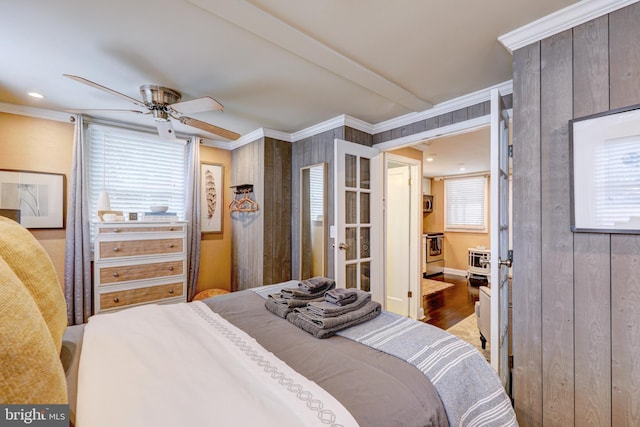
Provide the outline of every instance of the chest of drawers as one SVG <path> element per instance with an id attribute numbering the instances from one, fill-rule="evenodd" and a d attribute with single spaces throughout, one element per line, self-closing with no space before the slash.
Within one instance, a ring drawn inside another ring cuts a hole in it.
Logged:
<path id="1" fill-rule="evenodd" d="M 94 313 L 99 313 L 147 303 L 161 303 L 186 302 L 186 232 L 187 222 L 181 221 L 168 223 L 153 222 L 95 223 L 94 259 Z"/>

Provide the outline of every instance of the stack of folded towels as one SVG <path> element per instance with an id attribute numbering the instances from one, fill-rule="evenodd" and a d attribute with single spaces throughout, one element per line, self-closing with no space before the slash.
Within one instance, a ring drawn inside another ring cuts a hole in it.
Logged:
<path id="1" fill-rule="evenodd" d="M 282 289 L 281 292 L 269 295 L 265 303 L 265 307 L 273 313 L 285 319 L 295 308 L 306 306 L 309 302 L 317 302 L 324 301 L 325 292 L 335 289 L 335 281 L 324 277 L 315 277 L 310 279 L 304 280 L 299 282 L 297 287 L 287 288 Z"/>
<path id="2" fill-rule="evenodd" d="M 329 289 L 324 296 L 324 300 L 318 301 L 310 301 L 304 306 L 294 308 L 292 312 L 286 316 L 287 320 L 318 338 L 327 338 L 341 330 L 370 320 L 378 316 L 381 311 L 381 304 L 371 300 L 371 295 L 367 292 L 355 289 Z"/>

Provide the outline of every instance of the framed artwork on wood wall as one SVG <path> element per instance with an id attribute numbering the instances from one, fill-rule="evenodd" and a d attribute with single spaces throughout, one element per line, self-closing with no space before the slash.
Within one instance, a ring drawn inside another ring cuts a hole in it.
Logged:
<path id="1" fill-rule="evenodd" d="M 222 164 L 201 162 L 200 177 L 200 202 L 201 206 L 200 219 L 202 233 L 223 233 L 224 189 L 223 185 L 224 171 L 224 167 Z"/>
<path id="2" fill-rule="evenodd" d="M 569 124 L 570 139 L 571 187 L 571 220 L 572 232 L 592 232 L 640 234 L 640 104 L 571 120 Z"/>
<path id="3" fill-rule="evenodd" d="M 17 215 L 22 225 L 27 228 L 64 228 L 65 193 L 65 174 L 0 169 L 0 209 L 20 211 Z"/>

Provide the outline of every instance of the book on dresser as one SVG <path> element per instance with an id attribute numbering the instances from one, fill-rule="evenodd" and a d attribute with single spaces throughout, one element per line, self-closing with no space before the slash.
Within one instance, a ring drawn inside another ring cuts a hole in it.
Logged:
<path id="1" fill-rule="evenodd" d="M 151 303 L 163 303 L 186 302 L 186 235 L 187 221 L 144 221 L 139 221 L 102 223 L 95 223 L 94 262 L 94 308 L 96 313 L 121 309 L 127 307 Z"/>
<path id="2" fill-rule="evenodd" d="M 170 222 L 179 220 L 177 213 L 171 212 L 143 212 L 143 221 L 162 222 Z"/>

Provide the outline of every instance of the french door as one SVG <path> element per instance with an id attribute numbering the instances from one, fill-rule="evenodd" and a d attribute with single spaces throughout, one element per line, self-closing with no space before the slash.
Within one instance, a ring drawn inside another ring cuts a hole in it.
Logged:
<path id="1" fill-rule="evenodd" d="M 491 364 L 496 370 L 506 390 L 510 390 L 509 341 L 509 298 L 510 294 L 509 279 L 509 270 L 512 260 L 512 254 L 509 245 L 509 119 L 504 106 L 504 102 L 497 88 L 491 91 L 491 288 Z"/>
<path id="2" fill-rule="evenodd" d="M 374 198 L 380 195 L 377 159 L 378 150 L 373 148 L 336 139 L 334 152 L 335 160 L 334 178 L 335 186 L 335 227 L 334 246 L 336 283 L 338 287 L 359 289 L 374 293 L 380 292 L 381 275 L 379 253 L 382 242 L 378 235 L 381 231 L 378 222 L 377 204 Z"/>

